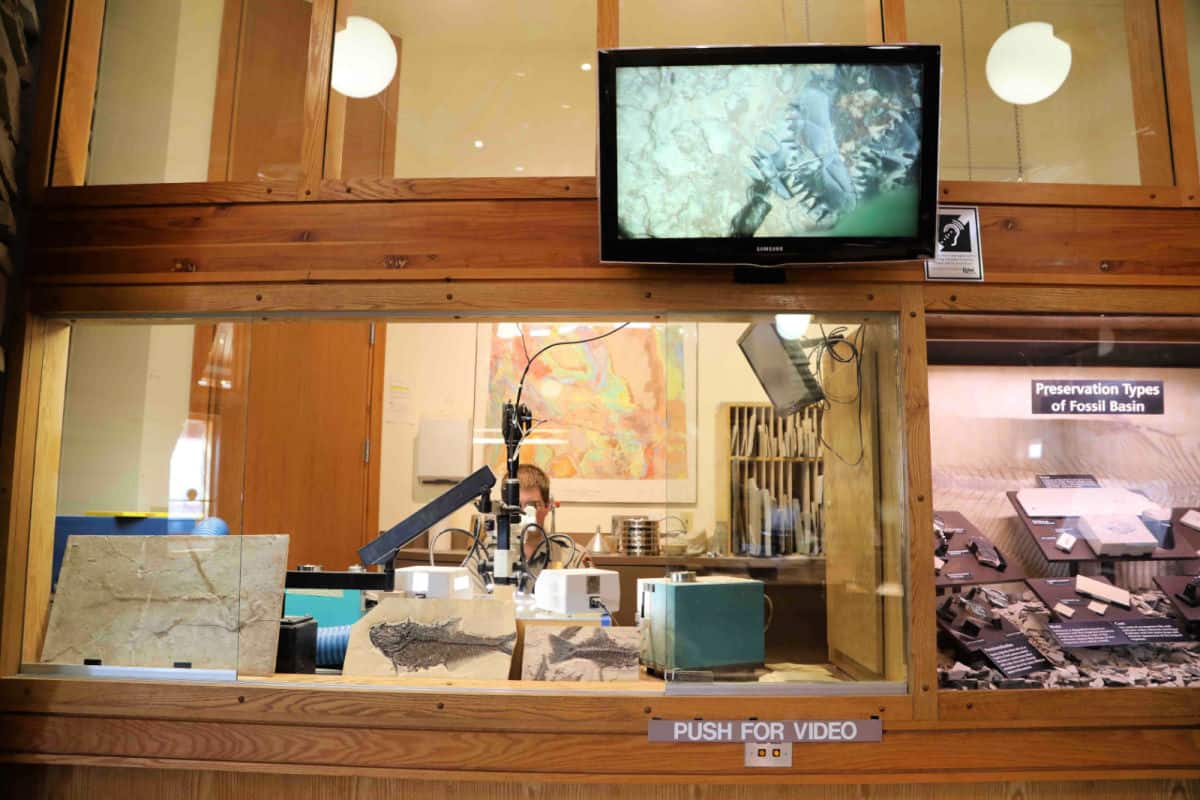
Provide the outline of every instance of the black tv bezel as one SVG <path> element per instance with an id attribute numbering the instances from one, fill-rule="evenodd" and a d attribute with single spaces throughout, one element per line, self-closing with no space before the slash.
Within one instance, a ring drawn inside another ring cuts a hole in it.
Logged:
<path id="1" fill-rule="evenodd" d="M 705 47 L 603 49 L 598 52 L 599 128 L 599 181 L 600 261 L 606 263 L 700 264 L 769 266 L 931 258 L 935 253 L 941 72 L 940 45 L 787 45 L 773 46 Z M 622 239 L 617 237 L 616 108 L 615 76 L 617 67 L 771 64 L 917 64 L 923 67 L 921 154 L 922 165 L 917 237 L 791 237 Z"/>

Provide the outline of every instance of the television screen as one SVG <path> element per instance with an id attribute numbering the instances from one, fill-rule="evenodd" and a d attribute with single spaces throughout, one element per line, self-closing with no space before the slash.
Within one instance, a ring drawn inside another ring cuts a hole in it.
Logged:
<path id="1" fill-rule="evenodd" d="M 600 175 L 602 260 L 750 264 L 911 258 L 934 255 L 939 61 L 937 46 L 807 46 L 600 51 Z"/>

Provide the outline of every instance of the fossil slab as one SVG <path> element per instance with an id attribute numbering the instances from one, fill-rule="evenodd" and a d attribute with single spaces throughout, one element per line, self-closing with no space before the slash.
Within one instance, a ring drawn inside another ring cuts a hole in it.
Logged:
<path id="1" fill-rule="evenodd" d="M 46 663 L 83 664 L 85 659 L 100 659 L 105 666 L 168 667 L 185 661 L 195 668 L 234 669 L 243 674 L 271 674 L 274 670 L 282 606 L 288 539 L 286 535 L 236 536 L 87 536 L 70 537 L 51 609 L 41 660 Z"/>
<path id="2" fill-rule="evenodd" d="M 640 634 L 636 627 L 620 627 L 531 625 L 526 627 L 523 657 L 523 680 L 574 681 L 611 681 L 639 679 Z"/>
<path id="3" fill-rule="evenodd" d="M 369 676 L 390 676 L 447 675 L 466 678 L 503 680 L 508 678 L 517 633 L 512 604 L 487 598 L 470 599 L 427 599 L 387 596 L 352 627 L 343 671 L 344 675 Z"/>

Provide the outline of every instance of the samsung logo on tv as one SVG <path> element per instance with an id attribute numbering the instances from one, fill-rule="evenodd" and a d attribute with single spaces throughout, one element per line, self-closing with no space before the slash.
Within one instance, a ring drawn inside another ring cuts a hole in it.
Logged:
<path id="1" fill-rule="evenodd" d="M 784 249 L 783 246 L 756 246 L 756 252 L 783 252 Z"/>

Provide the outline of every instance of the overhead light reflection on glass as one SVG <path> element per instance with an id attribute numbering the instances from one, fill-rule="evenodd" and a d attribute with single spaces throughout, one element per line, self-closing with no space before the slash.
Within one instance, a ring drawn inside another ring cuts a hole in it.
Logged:
<path id="1" fill-rule="evenodd" d="M 592 67 L 590 63 L 585 62 L 580 65 L 580 69 L 585 72 L 591 71 Z"/>
<path id="2" fill-rule="evenodd" d="M 478 139 L 473 142 L 473 146 L 477 149 L 482 149 L 484 146 L 484 142 Z"/>
<path id="3" fill-rule="evenodd" d="M 1054 36 L 1053 26 L 1045 22 L 1030 22 L 1014 26 L 1002 34 L 991 47 L 986 60 L 985 70 L 988 83 L 993 92 L 1004 101 L 1018 105 L 1028 105 L 1047 99 L 1063 85 L 1070 71 L 1073 51 L 1068 43 Z"/>

